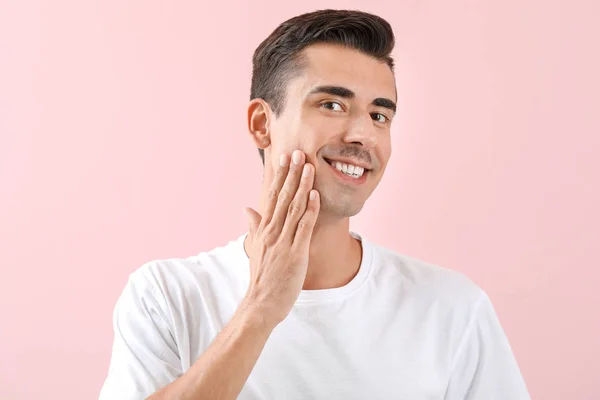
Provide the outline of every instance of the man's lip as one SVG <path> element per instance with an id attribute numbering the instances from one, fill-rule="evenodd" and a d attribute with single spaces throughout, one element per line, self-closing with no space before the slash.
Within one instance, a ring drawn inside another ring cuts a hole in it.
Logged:
<path id="1" fill-rule="evenodd" d="M 334 166 L 328 163 L 331 170 L 336 177 L 349 184 L 356 185 L 361 185 L 365 183 L 370 172 L 367 170 L 364 171 L 362 175 L 358 178 L 352 177 L 340 171 Z"/>
<path id="2" fill-rule="evenodd" d="M 350 164 L 361 167 L 367 171 L 369 171 L 372 169 L 370 165 L 364 162 L 359 161 L 350 159 L 348 158 L 329 158 L 323 157 L 324 160 L 329 163 L 334 162 L 340 162 L 346 164 Z"/>

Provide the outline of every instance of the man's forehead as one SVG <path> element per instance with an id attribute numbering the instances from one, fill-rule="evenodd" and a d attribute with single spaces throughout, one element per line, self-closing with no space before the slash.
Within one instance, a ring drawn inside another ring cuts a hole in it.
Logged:
<path id="1" fill-rule="evenodd" d="M 311 46 L 305 50 L 305 62 L 301 78 L 296 83 L 302 97 L 308 96 L 315 87 L 328 86 L 345 87 L 354 92 L 358 98 L 363 98 L 369 101 L 375 98 L 384 97 L 396 101 L 396 90 L 394 76 L 387 64 L 355 50 L 328 45 L 329 46 Z"/>

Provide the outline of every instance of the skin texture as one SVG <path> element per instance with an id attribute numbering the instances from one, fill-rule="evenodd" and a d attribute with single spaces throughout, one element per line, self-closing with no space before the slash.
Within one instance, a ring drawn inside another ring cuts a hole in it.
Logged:
<path id="1" fill-rule="evenodd" d="M 247 293 L 232 318 L 202 355 L 183 376 L 152 395 L 149 399 L 208 399 L 233 400 L 237 398 L 274 328 L 287 317 L 302 289 L 306 290 L 339 287 L 349 282 L 357 272 L 361 261 L 361 244 L 349 235 L 349 217 L 358 213 L 381 179 L 391 154 L 390 127 L 393 111 L 380 105 L 396 101 L 394 78 L 388 66 L 356 51 L 336 46 L 320 44 L 304 49 L 309 64 L 303 74 L 289 83 L 284 110 L 277 119 L 263 99 L 251 100 L 248 109 L 248 125 L 251 137 L 257 146 L 265 150 L 265 169 L 259 211 L 248 208 L 249 233 L 243 245 L 250 260 L 250 281 Z M 360 186 L 340 178 L 324 158 L 337 159 L 343 156 L 370 167 L 365 180 Z M 325 93 L 310 93 L 315 87 L 336 86 L 351 90 L 354 96 Z"/>

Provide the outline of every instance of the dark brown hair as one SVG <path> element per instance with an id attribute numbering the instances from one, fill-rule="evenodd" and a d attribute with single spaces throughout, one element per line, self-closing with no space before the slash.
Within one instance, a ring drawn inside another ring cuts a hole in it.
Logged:
<path id="1" fill-rule="evenodd" d="M 269 104 L 276 116 L 280 115 L 285 105 L 285 97 L 287 82 L 301 73 L 306 64 L 301 52 L 306 47 L 312 44 L 321 43 L 337 44 L 358 50 L 365 54 L 388 64 L 393 73 L 394 61 L 390 55 L 395 45 L 395 38 L 390 24 L 381 17 L 363 11 L 326 9 L 304 14 L 292 18 L 279 25 L 258 47 L 254 52 L 250 99 L 261 98 Z M 259 153 L 264 165 L 264 151 L 259 148 Z"/>

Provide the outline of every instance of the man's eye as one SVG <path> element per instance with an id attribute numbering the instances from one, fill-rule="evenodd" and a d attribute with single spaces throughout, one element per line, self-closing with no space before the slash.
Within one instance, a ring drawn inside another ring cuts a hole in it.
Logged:
<path id="1" fill-rule="evenodd" d="M 376 113 L 372 114 L 373 119 L 377 121 L 378 122 L 383 123 L 387 122 L 388 118 L 384 115 L 380 113 Z"/>
<path id="2" fill-rule="evenodd" d="M 321 104 L 322 107 L 329 109 L 333 111 L 343 111 L 343 110 L 342 106 L 338 103 L 334 102 L 326 102 Z M 337 106 L 337 110 L 336 108 Z"/>

